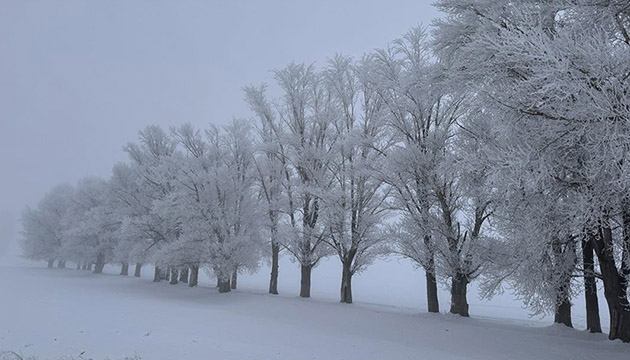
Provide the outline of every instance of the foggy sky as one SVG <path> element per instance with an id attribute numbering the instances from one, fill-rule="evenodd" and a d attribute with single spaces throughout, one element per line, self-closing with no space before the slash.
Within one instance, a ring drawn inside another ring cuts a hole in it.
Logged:
<path id="1" fill-rule="evenodd" d="M 27 205 L 34 206 L 49 189 L 59 183 L 74 183 L 84 175 L 108 177 L 113 164 L 126 159 L 121 146 L 136 139 L 137 131 L 150 124 L 157 124 L 167 128 L 187 121 L 201 128 L 210 123 L 225 123 L 235 117 L 251 117 L 242 97 L 242 86 L 272 82 L 270 70 L 281 67 L 292 61 L 324 65 L 327 57 L 342 53 L 356 57 L 375 48 L 380 48 L 415 25 L 429 23 L 438 13 L 431 5 L 432 0 L 275 1 L 127 1 L 123 0 L 89 1 L 84 0 L 38 1 L 0 0 L 0 153 L 3 159 L 0 180 L 0 255 L 17 232 L 20 212 Z"/>

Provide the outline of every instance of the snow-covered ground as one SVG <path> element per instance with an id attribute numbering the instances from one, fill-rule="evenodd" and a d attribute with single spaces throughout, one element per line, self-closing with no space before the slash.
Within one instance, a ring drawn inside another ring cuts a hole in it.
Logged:
<path id="1" fill-rule="evenodd" d="M 332 270 L 337 264 L 331 259 L 314 272 L 313 299 L 297 298 L 297 275 L 293 263 L 282 261 L 280 296 L 265 295 L 267 270 L 263 269 L 256 274 L 241 276 L 238 291 L 228 294 L 219 294 L 210 285 L 210 279 L 204 279 L 201 287 L 192 289 L 183 284 L 151 283 L 149 269 L 145 269 L 143 279 L 115 275 L 117 268 L 107 267 L 109 274 L 95 275 L 85 271 L 48 269 L 31 266 L 2 266 L 0 281 L 0 350 L 11 350 L 23 355 L 49 359 L 72 356 L 77 359 L 119 359 L 137 355 L 143 359 L 553 359 L 627 359 L 630 353 L 630 345 L 606 340 L 606 335 L 595 335 L 550 324 L 549 319 L 530 319 L 517 302 L 498 299 L 488 304 L 471 295 L 471 319 L 441 314 L 427 314 L 422 296 L 422 271 L 414 271 L 407 263 L 377 263 L 371 272 L 358 276 L 355 282 L 355 305 L 339 304 L 335 298 L 338 279 Z M 391 274 L 392 267 L 404 270 L 397 274 Z M 446 310 L 447 301 L 440 304 Z"/>

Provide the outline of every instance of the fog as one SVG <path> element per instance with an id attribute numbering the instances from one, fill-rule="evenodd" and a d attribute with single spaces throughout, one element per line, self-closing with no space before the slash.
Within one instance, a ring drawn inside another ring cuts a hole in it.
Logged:
<path id="1" fill-rule="evenodd" d="M 20 213 L 25 206 L 34 206 L 50 188 L 59 183 L 74 183 L 83 176 L 109 177 L 113 164 L 126 159 L 121 146 L 136 139 L 137 131 L 150 124 L 168 127 L 186 122 L 204 128 L 208 123 L 222 124 L 236 117 L 251 117 L 243 98 L 242 86 L 272 81 L 270 71 L 294 61 L 323 65 L 328 57 L 341 53 L 357 57 L 375 48 L 385 47 L 388 42 L 420 23 L 428 24 L 438 14 L 429 1 L 249 1 L 6 1 L 0 2 L 0 149 L 3 159 L 0 186 L 0 261 L 16 260 Z"/>

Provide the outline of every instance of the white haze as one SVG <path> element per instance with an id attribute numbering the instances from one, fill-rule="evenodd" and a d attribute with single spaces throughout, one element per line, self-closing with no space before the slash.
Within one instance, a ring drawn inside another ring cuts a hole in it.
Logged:
<path id="1" fill-rule="evenodd" d="M 327 58 L 342 53 L 357 57 L 375 48 L 381 47 L 419 23 L 429 24 L 437 14 L 430 1 L 399 0 L 395 1 L 233 1 L 44 1 L 0 1 L 0 151 L 3 161 L 0 179 L 0 261 L 7 261 L 6 248 L 12 248 L 10 258 L 16 257 L 19 214 L 25 206 L 35 206 L 44 193 L 58 183 L 74 183 L 83 176 L 109 177 L 113 163 L 127 159 L 121 146 L 136 139 L 139 130 L 150 124 L 168 127 L 186 122 L 205 129 L 209 123 L 228 123 L 234 117 L 251 117 L 250 112 L 243 100 L 242 86 L 272 81 L 270 70 L 284 66 L 291 61 L 324 64 Z"/>

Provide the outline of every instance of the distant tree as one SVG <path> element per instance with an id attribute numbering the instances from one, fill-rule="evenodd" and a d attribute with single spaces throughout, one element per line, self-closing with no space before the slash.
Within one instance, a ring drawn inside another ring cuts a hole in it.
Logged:
<path id="1" fill-rule="evenodd" d="M 36 209 L 26 208 L 22 214 L 22 228 L 23 226 L 21 246 L 22 250 L 25 257 L 32 260 L 47 260 L 49 268 L 52 268 L 55 260 L 59 259 L 63 261 L 65 258 L 63 251 L 65 224 L 65 218 L 74 193 L 74 188 L 69 185 L 58 185 L 45 195 L 39 203 Z"/>

